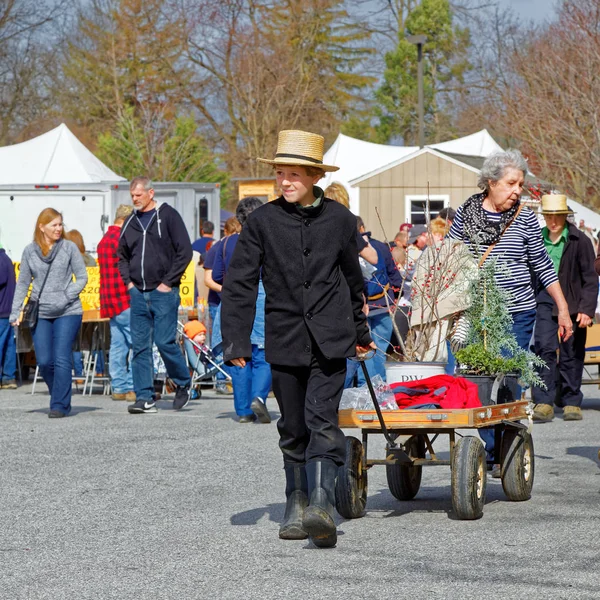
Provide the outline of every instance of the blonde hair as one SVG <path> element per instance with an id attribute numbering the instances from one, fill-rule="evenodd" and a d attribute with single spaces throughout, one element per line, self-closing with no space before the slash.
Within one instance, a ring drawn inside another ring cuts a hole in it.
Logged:
<path id="1" fill-rule="evenodd" d="M 325 198 L 329 198 L 343 205 L 347 208 L 349 208 L 349 195 L 345 187 L 341 183 L 337 182 L 332 182 L 324 191 Z"/>
<path id="2" fill-rule="evenodd" d="M 120 204 L 117 208 L 115 212 L 115 217 L 114 222 L 123 221 L 129 217 L 133 211 L 133 205 Z"/>
<path id="3" fill-rule="evenodd" d="M 430 226 L 431 233 L 443 236 L 447 234 L 450 228 L 450 224 L 444 219 L 440 217 L 438 217 L 431 221 Z"/>
<path id="4" fill-rule="evenodd" d="M 62 214 L 54 209 L 49 207 L 43 210 L 42 210 L 37 219 L 34 231 L 34 237 L 33 235 L 34 242 L 38 244 L 44 256 L 48 254 L 50 250 L 50 246 L 46 242 L 44 235 L 40 228 L 40 226 L 48 225 L 49 223 L 59 217 L 62 219 Z M 64 226 L 61 235 L 61 239 L 65 239 Z"/>
<path id="5" fill-rule="evenodd" d="M 82 255 L 85 254 L 85 247 L 83 238 L 80 232 L 75 229 L 71 230 L 63 234 L 64 238 L 74 243 L 77 247 Z"/>
<path id="6" fill-rule="evenodd" d="M 236 217 L 232 216 L 225 221 L 224 228 L 224 235 L 231 235 L 235 233 L 240 233 L 242 228 L 240 223 Z"/>

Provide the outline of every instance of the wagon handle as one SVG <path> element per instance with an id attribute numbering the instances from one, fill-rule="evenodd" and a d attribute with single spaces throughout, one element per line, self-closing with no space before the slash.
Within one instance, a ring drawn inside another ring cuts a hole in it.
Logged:
<path id="1" fill-rule="evenodd" d="M 381 410 L 377 400 L 376 396 L 366 365 L 364 361 L 360 361 L 361 367 L 376 411 L 381 428 L 383 434 L 388 443 L 390 448 L 396 448 L 397 446 L 396 442 L 392 438 L 389 433 L 385 424 Z"/>

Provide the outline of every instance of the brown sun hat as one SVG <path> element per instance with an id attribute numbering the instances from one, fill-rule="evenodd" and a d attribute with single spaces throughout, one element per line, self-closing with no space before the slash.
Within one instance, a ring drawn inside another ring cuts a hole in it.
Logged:
<path id="1" fill-rule="evenodd" d="M 324 138 L 320 135 L 299 130 L 284 130 L 279 133 L 277 149 L 274 159 L 257 158 L 258 162 L 274 165 L 293 165 L 310 166 L 322 169 L 323 171 L 330 172 L 337 171 L 339 167 L 323 164 Z"/>

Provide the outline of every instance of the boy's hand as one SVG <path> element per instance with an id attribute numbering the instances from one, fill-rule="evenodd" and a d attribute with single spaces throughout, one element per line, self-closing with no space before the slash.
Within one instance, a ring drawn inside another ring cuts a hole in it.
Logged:
<path id="1" fill-rule="evenodd" d="M 356 345 L 356 355 L 358 359 L 366 359 L 372 357 L 373 353 L 377 351 L 377 347 L 375 343 L 371 342 L 368 346 L 364 346 Z"/>
<path id="2" fill-rule="evenodd" d="M 235 366 L 243 368 L 247 365 L 246 364 L 245 358 L 241 357 L 241 358 L 230 359 L 232 360 L 230 361 L 234 367 Z"/>

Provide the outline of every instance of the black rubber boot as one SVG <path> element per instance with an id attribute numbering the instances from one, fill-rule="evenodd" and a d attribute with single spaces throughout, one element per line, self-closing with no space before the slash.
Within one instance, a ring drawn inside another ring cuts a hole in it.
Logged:
<path id="1" fill-rule="evenodd" d="M 286 478 L 286 505 L 284 518 L 279 530 L 279 537 L 282 539 L 297 540 L 306 539 L 309 535 L 304 529 L 302 524 L 304 511 L 308 503 L 308 489 L 306 471 L 304 465 L 285 465 L 284 467 Z"/>
<path id="2" fill-rule="evenodd" d="M 336 546 L 337 534 L 334 518 L 335 496 L 335 488 L 338 469 L 337 465 L 331 461 L 325 460 L 318 460 L 307 463 L 306 469 L 310 499 L 308 508 L 304 511 L 303 526 L 315 546 L 323 548 Z"/>

